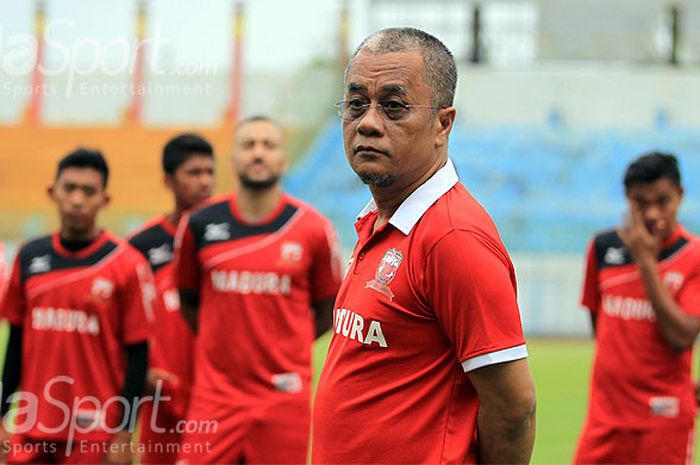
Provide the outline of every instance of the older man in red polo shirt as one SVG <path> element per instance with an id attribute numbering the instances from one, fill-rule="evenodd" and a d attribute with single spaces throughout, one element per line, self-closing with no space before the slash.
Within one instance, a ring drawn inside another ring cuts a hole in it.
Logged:
<path id="1" fill-rule="evenodd" d="M 527 355 L 516 298 L 515 272 L 492 219 L 460 182 L 448 154 L 448 138 L 457 111 L 452 106 L 456 84 L 456 67 L 451 53 L 437 38 L 413 28 L 395 28 L 380 31 L 367 38 L 354 54 L 346 71 L 344 99 L 338 105 L 343 124 L 345 151 L 351 167 L 368 186 L 374 198 L 360 214 L 356 226 L 359 237 L 334 307 L 335 330 L 316 396 L 312 462 L 321 463 L 528 463 L 534 440 L 535 393 L 526 359 Z"/>

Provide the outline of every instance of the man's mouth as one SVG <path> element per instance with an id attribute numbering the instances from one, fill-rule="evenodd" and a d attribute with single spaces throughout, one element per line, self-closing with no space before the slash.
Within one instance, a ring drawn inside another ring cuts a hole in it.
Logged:
<path id="1" fill-rule="evenodd" d="M 371 146 L 367 146 L 362 145 L 358 146 L 353 150 L 355 155 L 359 154 L 382 155 L 388 155 L 387 152 Z"/>

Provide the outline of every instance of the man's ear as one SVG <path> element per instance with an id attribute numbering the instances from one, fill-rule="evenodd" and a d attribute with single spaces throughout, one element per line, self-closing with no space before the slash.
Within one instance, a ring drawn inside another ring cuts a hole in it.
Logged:
<path id="1" fill-rule="evenodd" d="M 51 201 L 54 201 L 55 199 L 55 186 L 53 185 L 49 186 L 48 186 L 46 190 L 47 195 Z"/>
<path id="2" fill-rule="evenodd" d="M 173 176 L 168 174 L 165 174 L 163 178 L 163 183 L 165 187 L 169 190 L 173 191 L 174 189 L 174 185 Z"/>
<path id="3" fill-rule="evenodd" d="M 102 209 L 108 206 L 111 202 L 112 199 L 110 194 L 106 192 L 103 195 Z"/>
<path id="4" fill-rule="evenodd" d="M 456 109 L 453 107 L 446 107 L 448 108 L 439 109 L 435 117 L 435 122 L 437 131 L 435 143 L 436 147 L 439 147 L 447 145 L 448 138 L 452 129 L 456 115 Z"/>

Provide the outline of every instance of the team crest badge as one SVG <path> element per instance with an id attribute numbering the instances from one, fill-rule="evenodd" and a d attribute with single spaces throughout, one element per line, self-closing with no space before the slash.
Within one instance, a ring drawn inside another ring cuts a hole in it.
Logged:
<path id="1" fill-rule="evenodd" d="M 91 292 L 93 296 L 98 297 L 104 300 L 108 300 L 111 296 L 114 288 L 114 284 L 110 281 L 104 278 L 98 277 L 93 282 Z"/>
<path id="2" fill-rule="evenodd" d="M 388 284 L 395 278 L 398 269 L 403 259 L 403 255 L 400 250 L 392 248 L 392 249 L 387 250 L 378 267 L 375 274 L 375 278 L 366 283 L 366 288 L 374 290 L 388 297 L 391 302 L 395 297 Z"/>
<path id="3" fill-rule="evenodd" d="M 663 283 L 666 288 L 672 291 L 677 291 L 681 288 L 684 281 L 684 277 L 681 273 L 675 272 L 667 272 L 663 277 Z"/>
<path id="4" fill-rule="evenodd" d="M 303 249 L 302 245 L 296 242 L 290 241 L 286 241 L 281 244 L 281 260 L 288 262 L 301 262 L 303 255 Z"/>

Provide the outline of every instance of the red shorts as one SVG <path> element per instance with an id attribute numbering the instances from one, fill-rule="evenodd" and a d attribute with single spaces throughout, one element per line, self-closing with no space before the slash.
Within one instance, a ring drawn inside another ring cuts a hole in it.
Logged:
<path id="1" fill-rule="evenodd" d="M 156 414 L 155 418 L 153 418 L 153 404 L 149 402 L 141 407 L 140 416 L 139 437 L 140 463 L 143 465 L 170 465 L 176 462 L 179 452 L 181 434 L 177 429 L 183 425 L 179 424 L 182 419 L 177 419 L 165 414 L 160 409 Z"/>
<path id="2" fill-rule="evenodd" d="M 84 439 L 75 439 L 69 447 L 67 441 L 60 441 L 40 440 L 18 435 L 12 435 L 6 457 L 6 463 L 11 465 L 16 464 L 45 464 L 49 463 L 58 464 L 102 464 L 105 460 L 107 448 L 109 441 L 104 441 Z"/>
<path id="3" fill-rule="evenodd" d="M 308 392 L 281 396 L 270 402 L 266 402 L 264 407 L 259 406 L 235 406 L 193 397 L 190 405 L 187 426 L 187 432 L 183 434 L 178 465 L 191 464 L 218 463 L 227 464 L 251 463 L 260 464 L 306 464 L 310 435 L 310 400 Z"/>
<path id="4" fill-rule="evenodd" d="M 605 464 L 691 464 L 693 460 L 694 424 L 685 426 L 642 429 L 622 429 L 595 422 L 588 422 L 585 426 L 580 439 L 574 459 L 574 465 Z"/>

